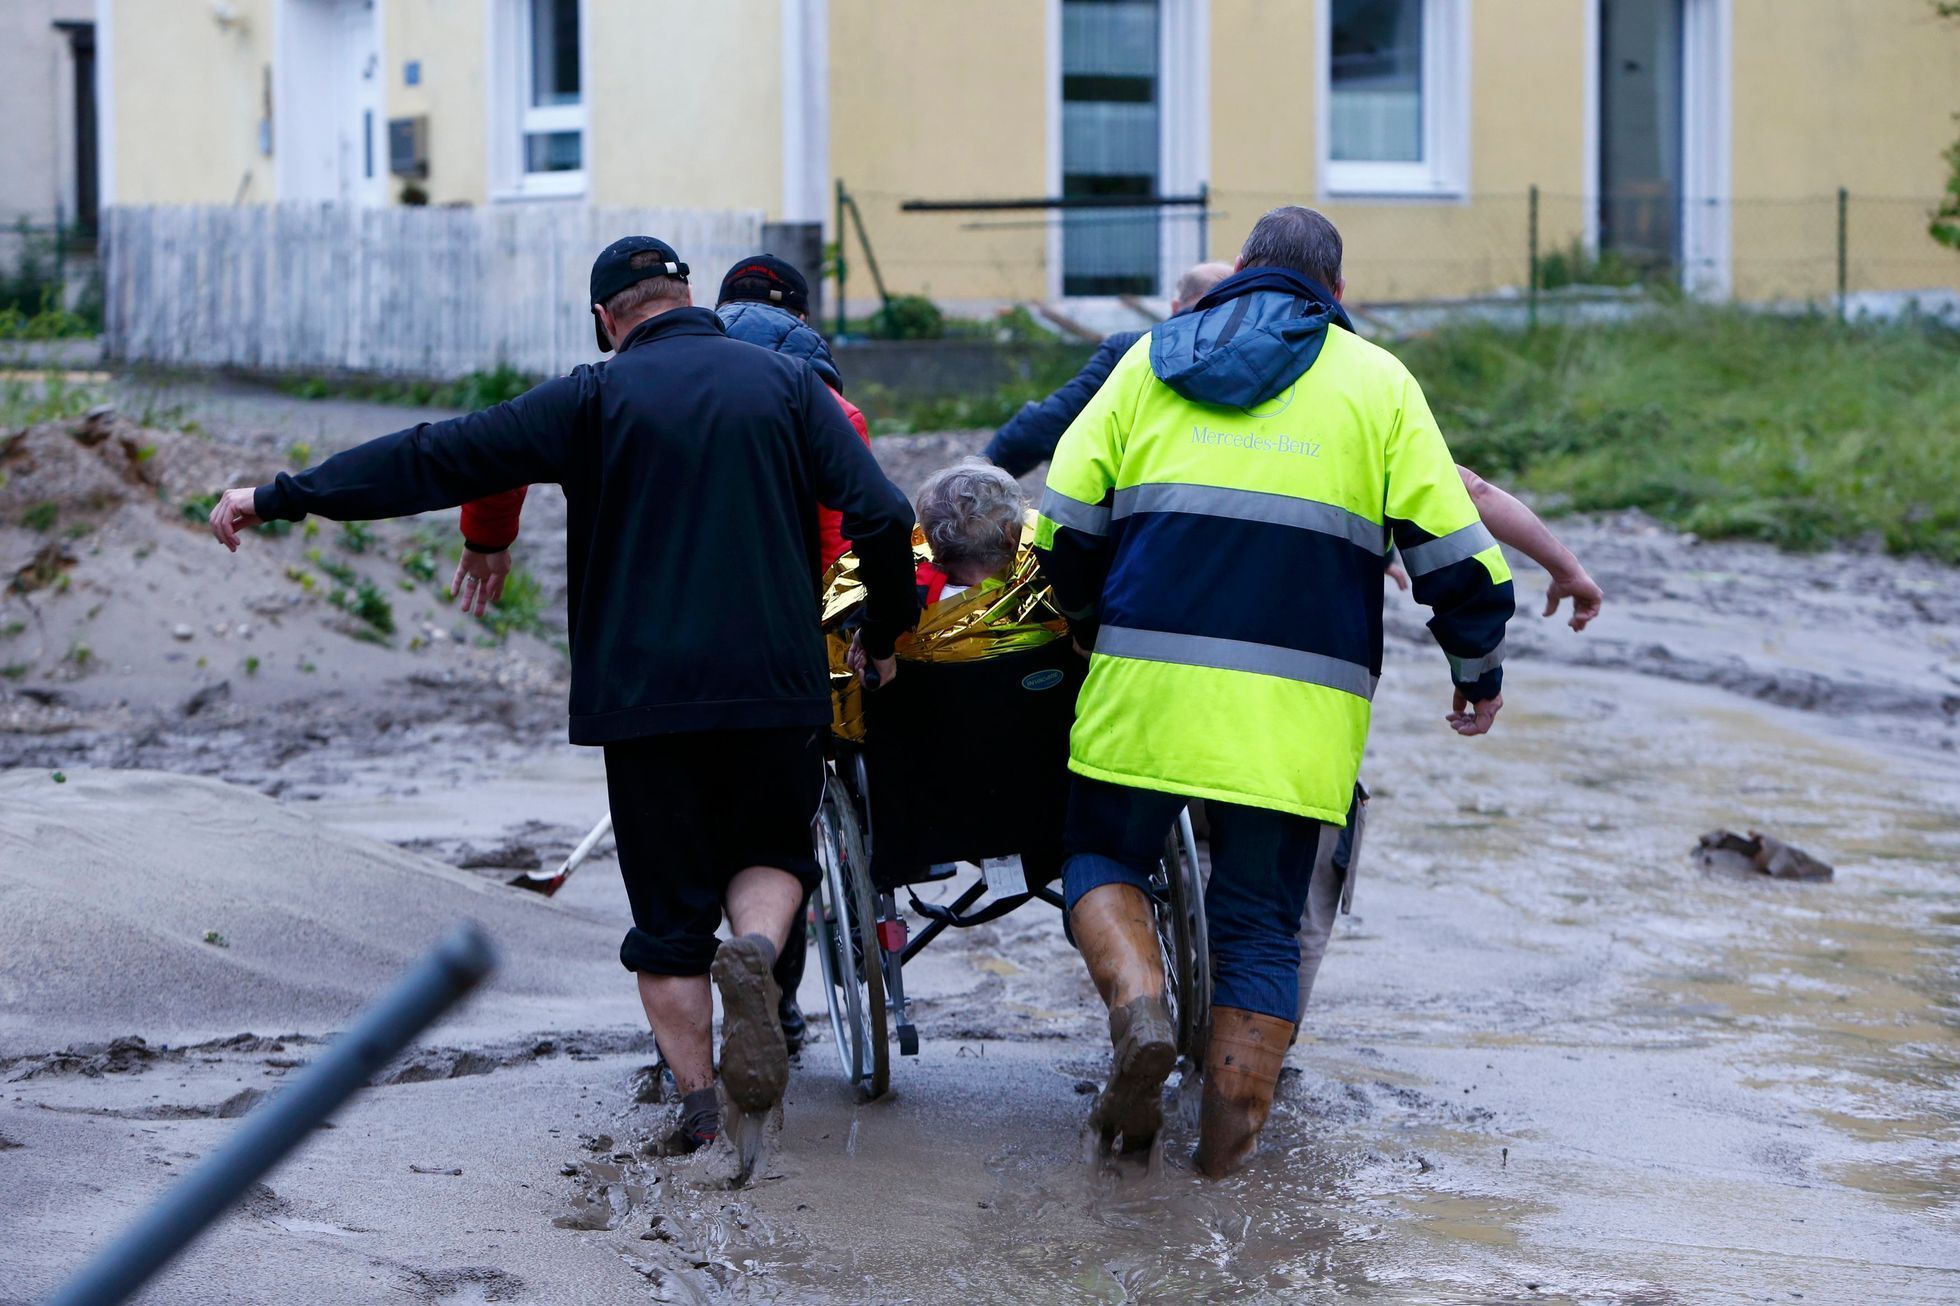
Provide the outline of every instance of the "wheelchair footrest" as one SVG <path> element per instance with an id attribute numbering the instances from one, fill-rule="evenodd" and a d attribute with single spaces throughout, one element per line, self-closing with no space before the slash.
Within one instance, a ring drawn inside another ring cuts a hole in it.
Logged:
<path id="1" fill-rule="evenodd" d="M 920 1043 L 916 1026 L 908 1022 L 899 1024 L 896 1029 L 901 1056 L 918 1056 Z"/>

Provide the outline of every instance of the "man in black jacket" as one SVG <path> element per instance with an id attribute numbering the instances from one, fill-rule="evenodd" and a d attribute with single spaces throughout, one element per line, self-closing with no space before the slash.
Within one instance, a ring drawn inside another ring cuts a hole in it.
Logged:
<path id="1" fill-rule="evenodd" d="M 822 735 L 832 717 L 818 603 L 818 502 L 838 509 L 869 586 L 863 648 L 886 682 L 897 672 L 892 643 L 918 616 L 910 547 L 912 513 L 807 363 L 729 339 L 712 311 L 691 307 L 686 266 L 664 242 L 636 236 L 607 247 L 593 266 L 591 296 L 599 347 L 617 353 L 488 410 L 374 439 L 299 474 L 224 493 L 210 518 L 214 536 L 235 551 L 240 529 L 271 520 L 384 518 L 437 510 L 526 483 L 559 482 L 568 498 L 571 742 L 604 747 L 616 844 L 636 923 L 621 947 L 662 1052 L 685 1096 L 682 1123 L 669 1144 L 691 1151 L 720 1133 L 711 1032 L 711 972 L 723 998 L 722 1090 L 726 1101 L 757 1118 L 777 1103 L 788 1080 L 771 967 L 817 874 L 809 830 L 823 787 Z M 715 933 L 725 909 L 734 937 L 717 948 Z"/>

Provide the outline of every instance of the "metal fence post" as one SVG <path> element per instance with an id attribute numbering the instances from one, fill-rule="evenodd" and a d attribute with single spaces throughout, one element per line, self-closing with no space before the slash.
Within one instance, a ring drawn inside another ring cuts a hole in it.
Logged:
<path id="1" fill-rule="evenodd" d="M 1535 329 L 1538 321 L 1538 299 L 1540 279 L 1539 256 L 1539 187 L 1534 184 L 1529 187 L 1528 213 L 1528 327 Z"/>
<path id="2" fill-rule="evenodd" d="M 837 292 L 834 335 L 841 339 L 846 331 L 847 268 L 845 252 L 845 219 L 846 191 L 844 182 L 839 177 L 835 182 L 835 223 L 834 227 L 835 269 Z"/>
<path id="3" fill-rule="evenodd" d="M 58 311 L 67 308 L 66 257 L 66 226 L 64 208 L 58 203 L 55 210 L 54 250 L 55 254 L 55 272 L 52 302 L 44 306 Z"/>
<path id="4" fill-rule="evenodd" d="M 1837 289 L 1837 309 L 1840 320 L 1844 320 L 1847 314 L 1848 302 L 1848 188 L 1840 187 L 1837 194 L 1836 261 Z"/>
<path id="5" fill-rule="evenodd" d="M 1200 201 L 1197 212 L 1197 230 L 1198 262 L 1209 262 L 1209 251 L 1208 242 L 1209 226 L 1208 217 L 1209 189 L 1208 182 L 1201 181 L 1196 191 Z"/>

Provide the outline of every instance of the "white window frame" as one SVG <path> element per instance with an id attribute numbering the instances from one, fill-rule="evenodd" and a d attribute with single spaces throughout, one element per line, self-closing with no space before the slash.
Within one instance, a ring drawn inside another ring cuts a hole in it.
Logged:
<path id="1" fill-rule="evenodd" d="M 579 45 L 581 97 L 577 105 L 532 107 L 530 101 L 532 66 L 531 0 L 486 0 L 489 167 L 492 200 L 503 201 L 582 197 L 588 193 L 590 172 L 591 41 L 587 0 L 579 0 Z M 524 140 L 529 133 L 579 132 L 582 168 L 574 171 L 530 172 L 524 171 Z"/>
<path id="2" fill-rule="evenodd" d="M 1211 163 L 1211 0 L 1161 0 L 1159 32 L 1159 194 L 1190 194 L 1208 183 Z M 1045 34 L 1046 194 L 1058 198 L 1063 191 L 1062 0 L 1045 0 Z M 1198 225 L 1188 211 L 1160 210 L 1159 298 L 1169 299 L 1182 272 L 1206 255 L 1198 245 Z M 1064 303 L 1063 224 L 1058 213 L 1051 215 L 1046 239 L 1047 299 Z"/>
<path id="3" fill-rule="evenodd" d="M 1468 197 L 1471 99 L 1469 0 L 1423 0 L 1422 99 L 1423 160 L 1416 162 L 1378 162 L 1333 160 L 1331 156 L 1331 33 L 1333 0 L 1320 0 L 1317 112 L 1318 168 L 1321 194 L 1328 197 L 1390 197 L 1459 200 Z"/>
<path id="4" fill-rule="evenodd" d="M 1683 125 L 1681 267 L 1683 288 L 1695 296 L 1725 301 L 1733 292 L 1733 253 L 1731 211 L 1733 108 L 1731 73 L 1733 54 L 1733 0 L 1685 0 L 1683 12 Z"/>

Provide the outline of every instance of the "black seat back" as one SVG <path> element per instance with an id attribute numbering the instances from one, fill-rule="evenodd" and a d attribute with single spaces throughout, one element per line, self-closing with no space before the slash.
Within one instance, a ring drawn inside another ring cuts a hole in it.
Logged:
<path id="1" fill-rule="evenodd" d="M 866 756 L 871 800 L 873 878 L 882 889 L 923 880 L 931 864 L 1039 852 L 1045 863 L 1058 853 L 1068 791 L 1068 736 L 1086 665 L 1065 637 L 1025 652 L 974 662 L 903 663 L 893 683 L 865 696 Z"/>

